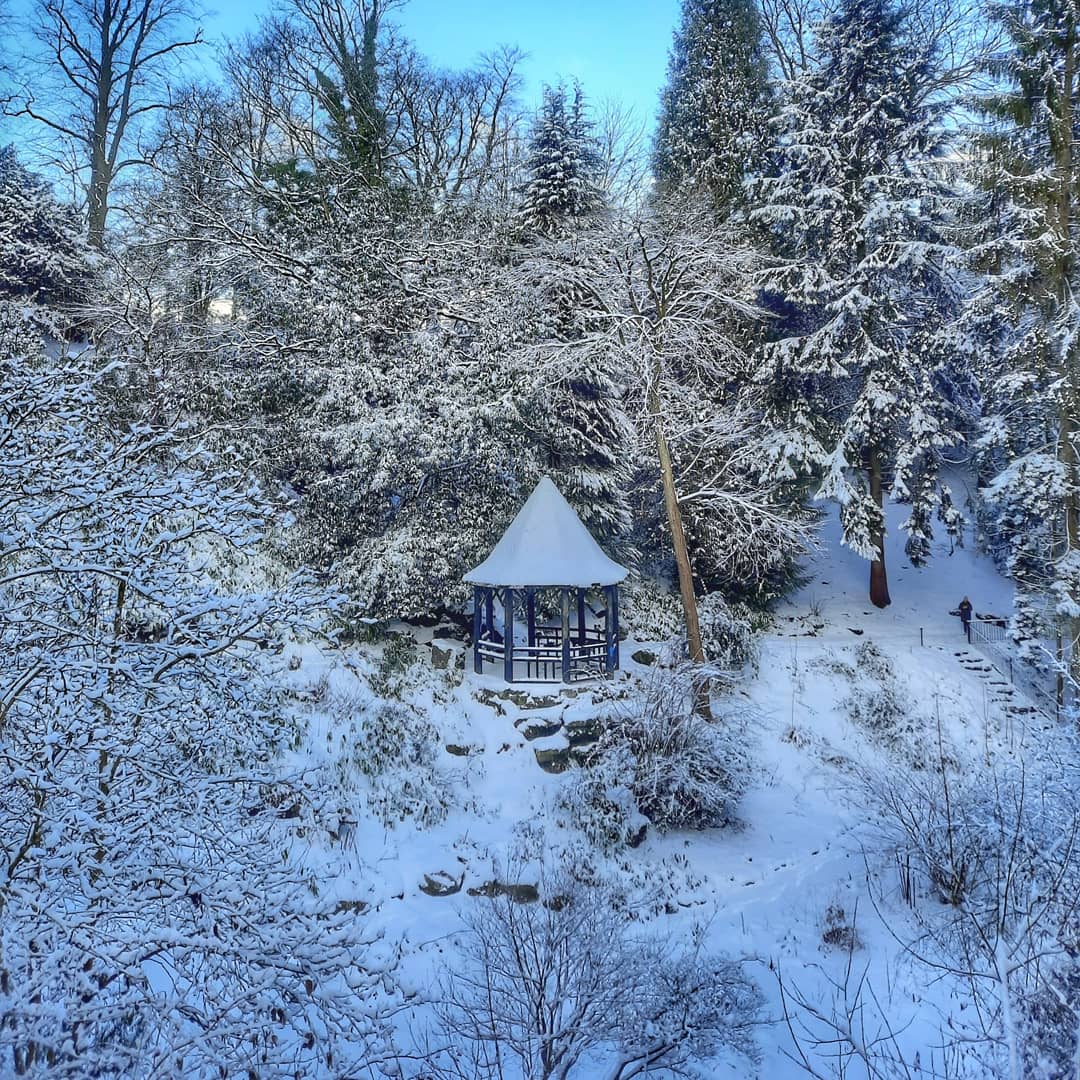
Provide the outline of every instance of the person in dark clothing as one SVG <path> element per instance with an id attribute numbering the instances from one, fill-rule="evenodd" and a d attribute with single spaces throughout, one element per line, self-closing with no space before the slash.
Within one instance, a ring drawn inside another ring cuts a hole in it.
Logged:
<path id="1" fill-rule="evenodd" d="M 958 606 L 958 611 L 961 619 L 963 632 L 970 641 L 970 625 L 972 617 L 973 607 L 969 599 L 965 596 Z"/>

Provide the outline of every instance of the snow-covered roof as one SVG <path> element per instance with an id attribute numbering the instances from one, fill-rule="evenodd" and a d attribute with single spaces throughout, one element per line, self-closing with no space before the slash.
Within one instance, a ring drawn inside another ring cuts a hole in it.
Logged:
<path id="1" fill-rule="evenodd" d="M 617 584 L 627 576 L 628 570 L 607 557 L 550 478 L 543 477 L 487 559 L 464 576 L 465 581 L 472 584 L 515 588 L 561 586 L 582 587 Z"/>

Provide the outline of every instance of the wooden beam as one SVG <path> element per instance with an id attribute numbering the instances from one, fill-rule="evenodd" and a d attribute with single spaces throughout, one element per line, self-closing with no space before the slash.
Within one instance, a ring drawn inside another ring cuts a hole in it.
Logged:
<path id="1" fill-rule="evenodd" d="M 614 652 L 614 668 L 619 670 L 620 664 L 619 610 L 619 585 L 611 585 L 611 601 L 610 614 Z"/>
<path id="2" fill-rule="evenodd" d="M 560 590 L 561 608 L 562 640 L 562 671 L 563 681 L 568 684 L 571 680 L 570 597 L 568 588 L 563 586 Z"/>
<path id="3" fill-rule="evenodd" d="M 504 678 L 509 683 L 514 682 L 514 589 L 506 588 L 503 594 L 504 622 Z"/>
<path id="4" fill-rule="evenodd" d="M 585 645 L 587 640 L 586 629 L 586 620 L 585 589 L 579 588 L 576 593 L 577 605 L 578 635 L 578 644 Z"/>
<path id="5" fill-rule="evenodd" d="M 610 678 L 616 667 L 616 646 L 617 636 L 615 624 L 614 600 L 617 586 L 605 586 L 603 591 L 605 599 L 604 626 L 606 652 L 605 657 L 605 672 Z"/>
<path id="6" fill-rule="evenodd" d="M 478 586 L 474 586 L 473 595 L 474 608 L 473 615 L 473 636 L 474 668 L 475 674 L 483 674 L 483 662 L 480 650 L 480 642 L 483 622 L 482 617 L 482 589 Z"/>

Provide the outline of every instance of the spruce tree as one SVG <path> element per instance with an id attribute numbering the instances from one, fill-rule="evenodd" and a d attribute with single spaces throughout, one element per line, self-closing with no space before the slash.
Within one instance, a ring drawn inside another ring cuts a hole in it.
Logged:
<path id="1" fill-rule="evenodd" d="M 630 472 L 628 455 L 634 439 L 607 351 L 589 346 L 603 317 L 589 284 L 606 255 L 595 231 L 604 203 L 600 185 L 603 163 L 591 129 L 581 88 L 576 86 L 570 99 L 563 87 L 547 88 L 531 144 L 528 178 L 518 218 L 525 232 L 521 272 L 536 295 L 539 318 L 534 337 L 539 371 L 541 413 L 534 434 L 542 451 L 546 470 L 593 534 L 610 548 L 619 548 L 630 530 L 627 490 Z"/>
<path id="2" fill-rule="evenodd" d="M 81 237 L 82 227 L 77 210 L 58 202 L 46 182 L 21 164 L 13 147 L 0 147 L 0 295 L 52 303 L 71 298 L 89 274 L 88 253 Z"/>
<path id="3" fill-rule="evenodd" d="M 891 478 L 894 497 L 910 502 L 908 555 L 916 565 L 926 558 L 940 448 L 955 440 L 942 387 L 943 331 L 950 298 L 942 286 L 941 263 L 947 252 L 940 238 L 946 207 L 934 111 L 927 103 L 933 72 L 931 57 L 905 37 L 901 13 L 887 0 L 846 0 L 818 30 L 817 66 L 794 84 L 783 112 L 777 176 L 759 185 L 765 203 L 753 216 L 769 226 L 785 259 L 771 274 L 771 286 L 788 312 L 784 334 L 768 347 L 763 373 L 789 429 L 777 448 L 777 459 L 821 474 L 820 496 L 840 503 L 844 543 L 871 562 L 870 598 L 880 608 L 890 603 L 884 554 L 884 494 Z"/>
<path id="4" fill-rule="evenodd" d="M 1004 89 L 981 103 L 991 128 L 984 150 L 986 184 L 997 187 L 997 225 L 980 250 L 989 274 L 987 290 L 976 298 L 976 311 L 996 320 L 1001 332 L 986 340 L 982 367 L 986 370 L 987 414 L 978 446 L 979 463 L 989 481 L 984 490 L 996 533 L 1005 544 L 1007 565 L 1017 582 L 1017 616 L 1012 629 L 1032 654 L 1046 629 L 1056 633 L 1059 670 L 1070 675 L 1074 688 L 1080 685 L 1080 438 L 1080 320 L 1077 233 L 1080 192 L 1074 150 L 1078 112 L 1077 66 L 1080 61 L 1080 8 L 1071 0 L 1014 1 L 996 5 L 993 11 L 1009 42 L 991 69 Z"/>
<path id="5" fill-rule="evenodd" d="M 742 201 L 744 178 L 760 170 L 769 138 L 769 123 L 773 108 L 761 17 L 755 0 L 683 0 L 682 16 L 669 59 L 668 82 L 662 93 L 660 118 L 653 156 L 653 172 L 662 189 L 691 188 L 705 190 L 716 207 L 726 209 Z"/>
<path id="6" fill-rule="evenodd" d="M 576 85 L 571 98 L 564 86 L 544 87 L 542 104 L 531 134 L 526 170 L 527 179 L 523 186 L 519 218 L 524 233 L 549 237 L 565 235 L 577 228 L 603 206 L 604 200 L 600 185 L 602 169 L 598 146 L 592 135 L 581 87 Z"/>

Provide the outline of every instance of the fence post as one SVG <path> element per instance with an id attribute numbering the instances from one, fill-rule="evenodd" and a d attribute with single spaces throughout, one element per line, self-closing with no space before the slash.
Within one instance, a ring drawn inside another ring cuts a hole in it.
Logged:
<path id="1" fill-rule="evenodd" d="M 1013 665 L 1013 661 L 1011 655 L 1009 658 L 1009 673 L 1010 683 L 1014 683 Z"/>
<path id="2" fill-rule="evenodd" d="M 920 647 L 923 647 L 925 645 L 924 638 L 924 629 L 920 626 L 919 630 L 920 638 Z"/>

